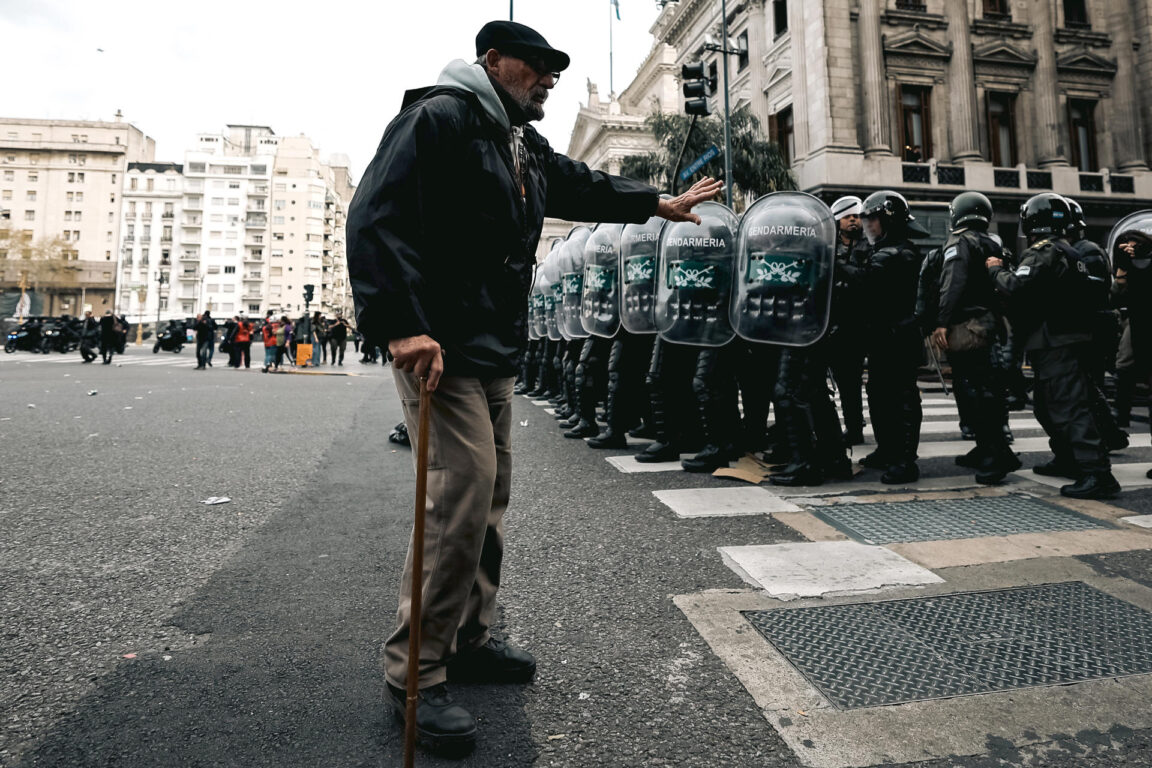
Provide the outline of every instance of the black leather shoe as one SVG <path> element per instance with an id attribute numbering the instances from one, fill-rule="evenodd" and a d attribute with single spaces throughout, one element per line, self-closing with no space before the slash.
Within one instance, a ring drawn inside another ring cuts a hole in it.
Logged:
<path id="1" fill-rule="evenodd" d="M 572 411 L 565 406 L 555 408 L 554 418 L 558 421 L 566 421 L 572 417 Z"/>
<path id="2" fill-rule="evenodd" d="M 1146 473 L 1146 478 L 1151 479 L 1152 479 L 1152 469 L 1149 469 Z"/>
<path id="3" fill-rule="evenodd" d="M 420 690 L 416 710 L 416 731 L 419 742 L 429 749 L 446 755 L 459 756 L 468 754 L 474 749 L 477 729 L 475 718 L 464 708 L 454 703 L 446 685 L 442 683 Z M 388 690 L 390 703 L 398 720 L 402 723 L 406 721 L 406 692 L 388 683 Z"/>
<path id="4" fill-rule="evenodd" d="M 536 660 L 531 654 L 494 638 L 490 638 L 484 645 L 459 653 L 449 661 L 446 668 L 449 681 L 456 682 L 505 684 L 530 682 L 536 673 Z"/>
<path id="5" fill-rule="evenodd" d="M 919 479 L 920 473 L 916 462 L 903 462 L 891 466 L 880 478 L 882 483 L 889 484 L 901 484 L 914 482 Z"/>
<path id="6" fill-rule="evenodd" d="M 728 452 L 715 445 L 709 444 L 694 456 L 680 461 L 684 471 L 697 473 L 712 472 L 729 464 Z"/>
<path id="7" fill-rule="evenodd" d="M 778 443 L 773 445 L 770 449 L 764 452 L 762 458 L 764 462 L 771 465 L 778 464 L 787 464 L 791 463 L 792 458 L 790 450 L 784 444 Z"/>
<path id="8" fill-rule="evenodd" d="M 657 463 L 674 461 L 680 459 L 680 451 L 679 446 L 667 444 L 659 442 L 655 442 L 647 447 L 645 450 L 635 456 L 636 461 L 643 463 Z"/>
<path id="9" fill-rule="evenodd" d="M 878 450 L 863 457 L 859 460 L 859 464 L 867 468 L 876 469 L 887 469 L 890 465 L 890 460 Z"/>
<path id="10" fill-rule="evenodd" d="M 1006 450 L 1001 456 L 989 458 L 983 461 L 975 473 L 975 479 L 979 484 L 991 485 L 1001 483 L 1008 473 L 1018 470 L 1022 465 L 1018 455 Z"/>
<path id="11" fill-rule="evenodd" d="M 523 395 L 528 391 L 527 387 L 523 384 L 517 384 L 513 390 L 513 395 Z"/>
<path id="12" fill-rule="evenodd" d="M 962 467 L 974 469 L 978 468 L 984 463 L 987 458 L 984 453 L 979 447 L 975 447 L 965 454 L 960 456 L 955 457 L 955 464 Z"/>
<path id="13" fill-rule="evenodd" d="M 569 430 L 562 433 L 565 438 L 581 439 L 587 437 L 593 437 L 599 435 L 599 428 L 594 424 L 584 420 L 579 420 L 578 423 Z"/>
<path id="14" fill-rule="evenodd" d="M 976 439 L 976 434 L 974 429 L 967 425 L 961 425 L 960 430 L 962 439 L 972 441 Z"/>
<path id="15" fill-rule="evenodd" d="M 1085 499 L 1112 499 L 1121 491 L 1121 486 L 1110 472 L 1100 472 L 1086 475 L 1074 484 L 1063 486 L 1060 490 L 1061 495 L 1072 498 Z"/>
<path id="16" fill-rule="evenodd" d="M 620 435 L 609 428 L 603 432 L 587 441 L 587 445 L 592 448 L 599 449 L 622 449 L 627 447 L 627 440 L 624 436 Z"/>
<path id="17" fill-rule="evenodd" d="M 1081 480 L 1082 474 L 1078 468 L 1072 464 L 1067 464 L 1054 459 L 1046 463 L 1033 466 L 1032 471 L 1036 474 L 1052 477 L 1062 477 L 1074 480 Z"/>
<path id="18" fill-rule="evenodd" d="M 816 467 L 809 463 L 790 464 L 785 470 L 779 473 L 770 475 L 768 479 L 771 484 L 781 486 L 814 486 L 821 485 L 824 481 L 823 473 Z"/>

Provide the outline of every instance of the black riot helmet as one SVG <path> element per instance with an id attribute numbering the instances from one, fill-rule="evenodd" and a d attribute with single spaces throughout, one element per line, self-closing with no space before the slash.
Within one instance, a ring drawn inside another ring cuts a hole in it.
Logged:
<path id="1" fill-rule="evenodd" d="M 1031 198 L 1022 205 L 1020 211 L 1020 226 L 1024 235 L 1029 238 L 1045 236 L 1050 237 L 1062 237 L 1070 227 L 1073 215 L 1068 201 L 1063 197 L 1055 193 L 1041 193 Z"/>
<path id="2" fill-rule="evenodd" d="M 978 192 L 968 191 L 957 195 L 951 202 L 949 206 L 950 226 L 953 232 L 966 228 L 986 231 L 993 215 L 991 202 L 985 195 Z"/>
<path id="3" fill-rule="evenodd" d="M 861 215 L 865 217 L 882 216 L 886 232 L 890 224 L 895 225 L 903 224 L 910 220 L 909 209 L 906 199 L 899 193 L 889 190 L 881 190 L 871 194 L 863 202 Z"/>
<path id="4" fill-rule="evenodd" d="M 1084 232 L 1087 228 L 1086 218 L 1082 207 L 1079 203 L 1071 198 L 1065 198 L 1069 206 L 1071 213 L 1070 223 L 1067 228 L 1068 231 Z"/>

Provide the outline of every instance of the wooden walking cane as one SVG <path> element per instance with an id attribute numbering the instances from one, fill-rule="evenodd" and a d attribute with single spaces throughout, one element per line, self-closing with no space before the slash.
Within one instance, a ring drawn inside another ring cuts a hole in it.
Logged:
<path id="1" fill-rule="evenodd" d="M 424 539 L 429 442 L 430 396 L 426 378 L 420 377 L 419 382 L 419 411 L 417 437 L 417 450 L 415 515 L 412 544 L 412 565 L 411 574 L 408 660 L 404 768 L 413 768 L 416 742 L 416 716 L 418 693 L 421 636 Z"/>

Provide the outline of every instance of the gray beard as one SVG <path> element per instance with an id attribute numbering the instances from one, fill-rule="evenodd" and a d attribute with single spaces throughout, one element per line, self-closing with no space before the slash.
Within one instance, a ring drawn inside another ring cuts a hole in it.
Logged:
<path id="1" fill-rule="evenodd" d="M 531 91 L 515 91 L 511 88 L 507 88 L 509 94 L 517 103 L 529 118 L 536 121 L 542 120 L 544 116 L 544 111 L 542 106 L 531 99 Z"/>

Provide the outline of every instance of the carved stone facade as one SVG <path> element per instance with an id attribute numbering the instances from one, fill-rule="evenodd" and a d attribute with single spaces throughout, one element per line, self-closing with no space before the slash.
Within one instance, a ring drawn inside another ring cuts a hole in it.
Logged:
<path id="1" fill-rule="evenodd" d="M 1136 84 L 1152 80 L 1152 0 L 1007 0 L 998 14 L 985 0 L 728 0 L 729 40 L 747 44 L 748 55 L 729 57 L 732 106 L 748 104 L 764 126 L 789 148 L 799 187 L 827 198 L 889 187 L 901 190 L 913 201 L 943 203 L 965 188 L 983 191 L 994 200 L 1006 229 L 1019 203 L 1040 191 L 1055 191 L 1079 199 L 1098 228 L 1122 213 L 1152 204 L 1152 102 Z M 657 41 L 676 50 L 675 70 L 688 61 L 717 62 L 722 88 L 723 60 L 704 48 L 705 35 L 720 41 L 720 3 L 715 0 L 681 0 L 666 3 L 651 30 Z M 723 110 L 719 95 L 712 111 Z"/>

